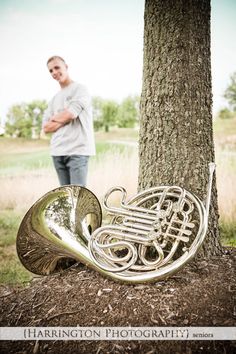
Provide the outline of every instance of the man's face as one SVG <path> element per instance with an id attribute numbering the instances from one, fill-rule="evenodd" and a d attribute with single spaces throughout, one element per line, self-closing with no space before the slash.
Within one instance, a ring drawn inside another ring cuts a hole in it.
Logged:
<path id="1" fill-rule="evenodd" d="M 59 82 L 60 85 L 63 85 L 68 79 L 68 75 L 67 66 L 64 62 L 59 59 L 54 59 L 48 63 L 48 68 L 50 73 L 53 78 L 54 79 Z"/>

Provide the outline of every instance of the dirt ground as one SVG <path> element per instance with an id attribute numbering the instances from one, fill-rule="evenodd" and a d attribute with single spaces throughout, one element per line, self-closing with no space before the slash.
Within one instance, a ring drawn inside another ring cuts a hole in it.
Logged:
<path id="1" fill-rule="evenodd" d="M 0 292 L 1 305 L 0 312 L 0 326 L 24 326 L 31 327 L 62 326 L 66 327 L 83 326 L 87 327 L 96 326 L 140 327 L 187 326 L 236 326 L 236 281 L 235 273 L 236 249 L 226 249 L 224 255 L 206 260 L 202 259 L 188 265 L 182 270 L 168 279 L 154 283 L 138 285 L 126 285 L 104 278 L 100 275 L 80 264 L 76 264 L 65 271 L 52 276 L 36 278 L 25 288 L 14 288 L 7 286 L 0 286 Z M 148 354 L 156 353 L 175 354 L 189 354 L 208 353 L 227 354 L 236 353 L 236 342 L 229 341 L 105 341 L 73 341 L 0 341 L 0 353 L 29 354 L 50 353 L 87 353 L 106 354 L 110 353 L 119 354 L 133 353 Z"/>

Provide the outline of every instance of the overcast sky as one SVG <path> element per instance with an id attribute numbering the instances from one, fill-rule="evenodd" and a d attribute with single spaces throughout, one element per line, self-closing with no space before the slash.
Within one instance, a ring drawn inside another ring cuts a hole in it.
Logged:
<path id="1" fill-rule="evenodd" d="M 69 66 L 71 78 L 86 85 L 92 95 L 119 100 L 129 95 L 141 93 L 142 75 L 143 23 L 144 0 L 19 0 L 0 0 L 0 46 L 1 50 L 0 61 L 0 117 L 3 118 L 11 105 L 17 103 L 28 102 L 34 99 L 50 99 L 58 89 L 58 83 L 53 81 L 50 77 L 46 67 L 46 61 L 51 55 L 58 54 L 65 58 Z M 230 75 L 236 70 L 236 0 L 212 0 L 212 67 L 214 110 L 215 112 L 226 104 L 222 96 L 225 89 L 229 82 Z"/>

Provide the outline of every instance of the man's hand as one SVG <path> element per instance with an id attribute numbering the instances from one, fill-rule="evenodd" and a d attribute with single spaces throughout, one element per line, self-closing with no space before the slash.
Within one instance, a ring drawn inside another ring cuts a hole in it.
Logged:
<path id="1" fill-rule="evenodd" d="M 63 111 L 56 114 L 50 118 L 51 121 L 61 123 L 64 125 L 69 123 L 75 118 L 72 113 L 65 109 L 64 111 L 63 109 Z"/>
<path id="2" fill-rule="evenodd" d="M 48 122 L 44 124 L 43 129 L 44 133 L 50 133 L 55 132 L 63 126 L 65 124 L 57 122 L 51 120 L 49 121 Z"/>
<path id="3" fill-rule="evenodd" d="M 70 123 L 75 117 L 74 118 L 73 114 L 65 109 L 65 110 L 56 114 L 52 116 L 48 122 L 44 124 L 43 129 L 44 133 L 51 133 L 56 131 L 62 127 L 63 126 Z"/>

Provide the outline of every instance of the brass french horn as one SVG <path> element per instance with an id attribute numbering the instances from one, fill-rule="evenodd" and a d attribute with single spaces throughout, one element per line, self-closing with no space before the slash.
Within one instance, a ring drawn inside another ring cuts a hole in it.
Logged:
<path id="1" fill-rule="evenodd" d="M 22 221 L 17 234 L 17 253 L 22 264 L 31 272 L 42 275 L 47 275 L 70 266 L 73 262 L 78 261 L 106 276 L 119 281 L 130 283 L 140 283 L 148 281 L 157 281 L 173 274 L 193 258 L 204 240 L 207 231 L 208 217 L 211 195 L 213 173 L 215 169 L 215 163 L 209 163 L 209 170 L 210 174 L 205 204 L 196 196 L 182 188 L 177 186 L 164 186 L 151 188 L 140 193 L 127 201 L 125 188 L 115 187 L 109 190 L 104 197 L 103 206 L 112 217 L 110 223 L 102 226 L 102 209 L 97 197 L 88 189 L 75 185 L 71 185 L 60 187 L 49 192 L 39 199 L 28 211 Z M 121 193 L 121 204 L 119 208 L 109 205 L 110 196 L 114 193 Z"/>

